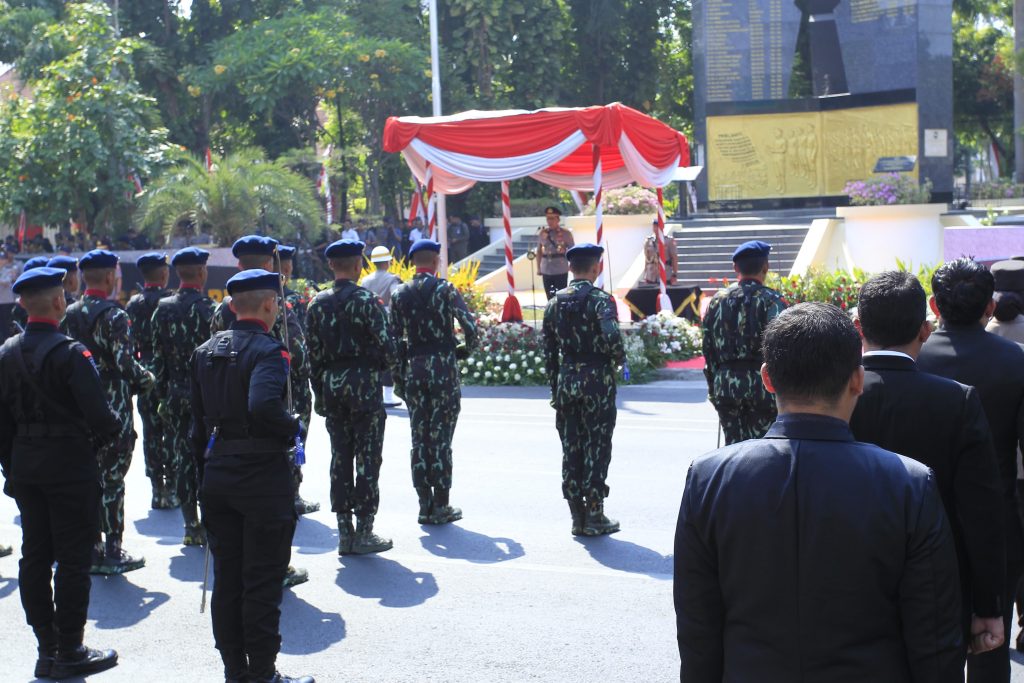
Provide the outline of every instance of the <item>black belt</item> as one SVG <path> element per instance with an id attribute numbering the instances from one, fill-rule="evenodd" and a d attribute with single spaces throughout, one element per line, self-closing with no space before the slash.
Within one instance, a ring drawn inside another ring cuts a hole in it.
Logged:
<path id="1" fill-rule="evenodd" d="M 27 424 L 17 424 L 16 437 L 42 438 L 51 437 L 73 437 L 84 438 L 87 436 L 82 429 L 74 425 L 66 424 L 31 423 Z"/>
<path id="2" fill-rule="evenodd" d="M 743 369 L 756 371 L 760 371 L 762 365 L 762 361 L 751 359 L 735 359 L 721 362 L 719 367 L 734 369 Z"/>
<path id="3" fill-rule="evenodd" d="M 214 445 L 213 456 L 271 452 L 285 452 L 290 446 L 281 439 L 263 438 L 252 438 L 226 439 L 218 437 Z"/>
<path id="4" fill-rule="evenodd" d="M 449 352 L 454 354 L 455 350 L 455 346 L 449 342 L 442 343 L 424 344 L 411 346 L 409 352 L 410 357 L 430 355 Z"/>
<path id="5" fill-rule="evenodd" d="M 566 258 L 565 254 L 558 253 L 560 254 L 542 254 L 543 259 L 544 258 Z"/>
<path id="6" fill-rule="evenodd" d="M 565 363 L 585 364 L 606 363 L 610 362 L 611 360 L 607 355 L 595 353 L 578 353 L 574 354 L 565 354 L 563 359 Z"/>

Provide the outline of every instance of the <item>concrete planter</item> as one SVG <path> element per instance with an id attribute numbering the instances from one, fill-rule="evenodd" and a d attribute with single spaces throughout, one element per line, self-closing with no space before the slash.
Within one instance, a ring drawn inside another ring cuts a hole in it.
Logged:
<path id="1" fill-rule="evenodd" d="M 642 273 L 643 263 L 643 241 L 651 232 L 652 221 L 656 218 L 656 214 L 637 214 L 633 215 L 603 215 L 604 236 L 607 243 L 608 262 L 613 290 L 630 287 Z M 572 231 L 574 239 L 577 244 L 584 242 L 597 242 L 596 233 L 596 221 L 594 216 L 572 216 L 563 218 L 564 224 Z"/>
<path id="2" fill-rule="evenodd" d="M 837 217 L 843 219 L 842 244 L 834 244 L 830 255 L 841 261 L 846 269 L 859 268 L 868 272 L 879 272 L 896 268 L 897 260 L 915 267 L 940 263 L 944 260 L 944 227 L 941 216 L 947 209 L 945 204 L 917 204 L 911 205 L 859 206 L 836 208 Z"/>

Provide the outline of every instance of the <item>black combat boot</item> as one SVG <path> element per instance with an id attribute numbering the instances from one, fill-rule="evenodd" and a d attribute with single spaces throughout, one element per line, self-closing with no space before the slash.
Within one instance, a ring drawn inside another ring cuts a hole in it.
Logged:
<path id="1" fill-rule="evenodd" d="M 250 657 L 249 678 L 250 683 L 316 683 L 312 676 L 291 677 L 283 675 L 276 670 L 275 659 L 270 659 L 268 663 L 265 658 L 261 661 L 254 657 Z"/>
<path id="2" fill-rule="evenodd" d="M 200 521 L 196 509 L 192 506 L 182 506 L 182 512 L 185 523 L 185 530 L 182 542 L 183 546 L 205 546 L 207 542 L 207 538 L 205 530 Z"/>
<path id="3" fill-rule="evenodd" d="M 352 549 L 352 553 L 357 554 L 366 554 L 382 552 L 390 549 L 394 546 L 391 539 L 381 537 L 373 532 L 374 515 L 358 516 L 355 539 Z"/>
<path id="4" fill-rule="evenodd" d="M 13 546 L 0 545 L 0 557 L 5 557 L 11 555 L 13 552 Z"/>
<path id="5" fill-rule="evenodd" d="M 247 659 L 245 653 L 241 651 L 226 652 L 222 651 L 221 655 L 224 666 L 225 683 L 242 683 L 249 680 L 248 665 Z"/>
<path id="6" fill-rule="evenodd" d="M 57 632 L 53 625 L 48 625 L 43 627 L 32 627 L 37 640 L 38 650 L 38 656 L 34 672 L 36 678 L 49 678 L 57 655 L 58 647 L 58 639 Z"/>
<path id="7" fill-rule="evenodd" d="M 60 679 L 78 677 L 106 670 L 117 664 L 118 656 L 115 650 L 95 650 L 82 645 L 83 630 L 71 633 L 62 633 L 58 635 L 58 648 L 56 658 L 51 668 L 49 676 L 54 679 Z"/>
<path id="8" fill-rule="evenodd" d="M 311 676 L 305 676 L 293 677 L 287 676 L 275 671 L 272 677 L 260 677 L 247 679 L 253 683 L 315 683 L 315 679 Z"/>
<path id="9" fill-rule="evenodd" d="M 437 525 L 444 524 L 456 521 L 462 519 L 462 512 L 460 508 L 452 507 L 449 503 L 449 489 L 436 487 L 434 489 L 434 503 L 429 523 Z"/>
<path id="10" fill-rule="evenodd" d="M 619 522 L 605 516 L 604 511 L 604 501 L 602 497 L 598 496 L 590 496 L 587 500 L 587 507 L 585 521 L 583 531 L 583 535 L 590 536 L 596 536 L 618 532 L 620 528 Z"/>
<path id="11" fill-rule="evenodd" d="M 152 488 L 152 495 L 151 508 L 155 510 L 160 509 L 167 509 L 171 507 L 169 499 L 169 492 L 167 484 L 163 477 L 155 476 L 151 478 Z"/>
<path id="12" fill-rule="evenodd" d="M 337 518 L 339 537 L 338 555 L 344 555 L 351 554 L 356 533 L 353 526 L 351 513 L 338 513 Z"/>
<path id="13" fill-rule="evenodd" d="M 430 487 L 420 487 L 416 489 L 419 500 L 418 524 L 429 524 L 433 506 L 433 495 Z"/>
<path id="14" fill-rule="evenodd" d="M 107 535 L 102 562 L 97 573 L 110 575 L 127 573 L 142 568 L 145 564 L 145 558 L 134 558 L 123 549 L 120 538 Z"/>
<path id="15" fill-rule="evenodd" d="M 571 531 L 572 535 L 583 535 L 585 512 L 585 501 L 581 498 L 567 500 L 570 510 L 572 522 L 572 526 Z"/>

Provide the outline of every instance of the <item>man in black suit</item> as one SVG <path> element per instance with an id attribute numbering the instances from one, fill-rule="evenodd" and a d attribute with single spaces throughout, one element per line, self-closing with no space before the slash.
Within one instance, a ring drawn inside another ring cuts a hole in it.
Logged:
<path id="1" fill-rule="evenodd" d="M 695 460 L 688 474 L 676 531 L 674 586 L 682 682 L 754 681 L 761 683 L 880 681 L 887 683 L 962 681 L 960 605 L 955 548 L 932 472 L 916 461 L 854 440 L 847 423 L 863 387 L 860 336 L 845 312 L 827 304 L 807 303 L 788 308 L 767 326 L 763 339 L 762 382 L 776 397 L 779 416 L 764 438 L 730 445 Z"/>
<path id="2" fill-rule="evenodd" d="M 963 625 L 972 632 L 989 632 L 1004 638 L 1002 608 L 1005 585 L 1005 546 L 1000 483 L 987 421 L 976 389 L 948 379 L 918 371 L 915 360 L 933 330 L 926 318 L 927 303 L 925 291 L 915 276 L 906 272 L 890 271 L 870 279 L 860 290 L 857 325 L 864 340 L 865 387 L 849 424 L 855 438 L 910 457 L 932 469 L 951 527 L 957 551 L 963 600 Z M 969 676 L 976 660 L 972 656 Z"/>
<path id="3" fill-rule="evenodd" d="M 976 388 L 988 421 L 1000 475 L 1001 497 L 1006 535 L 1006 583 L 1002 601 L 1005 631 L 1009 635 L 1015 588 L 1024 560 L 1024 541 L 1016 501 L 1017 446 L 1024 434 L 1024 349 L 1018 344 L 985 331 L 985 326 L 993 311 L 994 278 L 984 266 L 964 258 L 949 262 L 937 269 L 932 278 L 933 297 L 930 302 L 933 310 L 940 318 L 941 326 L 923 346 L 917 362 L 921 370 L 952 379 Z M 1010 681 L 1009 646 L 1005 644 L 996 650 L 969 659 L 970 683 L 978 681 Z M 935 426 L 930 421 L 924 428 Z"/>

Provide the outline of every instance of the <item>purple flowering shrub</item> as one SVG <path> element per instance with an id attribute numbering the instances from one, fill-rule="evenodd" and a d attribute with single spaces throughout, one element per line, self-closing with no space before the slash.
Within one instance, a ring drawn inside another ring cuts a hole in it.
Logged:
<path id="1" fill-rule="evenodd" d="M 930 201 L 932 184 L 929 179 L 919 186 L 916 180 L 909 176 L 896 173 L 877 174 L 864 181 L 851 181 L 846 184 L 844 191 L 850 198 L 850 204 L 854 206 L 862 206 L 927 203 Z"/>

